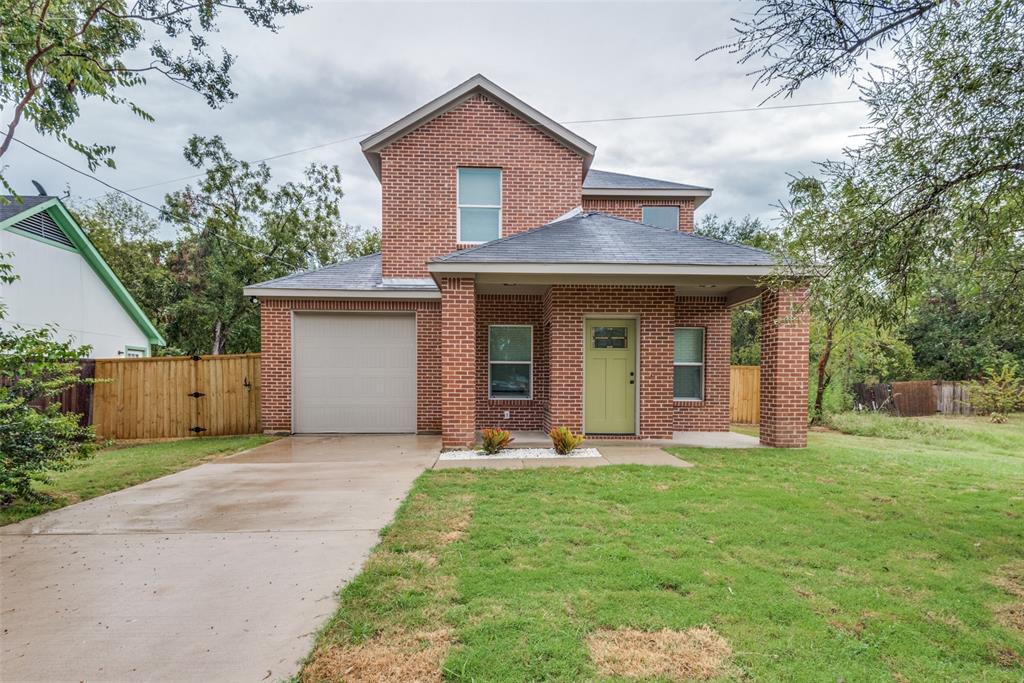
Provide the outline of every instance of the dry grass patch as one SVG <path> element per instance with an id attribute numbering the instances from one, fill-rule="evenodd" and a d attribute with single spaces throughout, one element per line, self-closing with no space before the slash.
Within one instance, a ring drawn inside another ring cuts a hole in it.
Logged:
<path id="1" fill-rule="evenodd" d="M 1024 604 L 1016 603 L 998 607 L 995 611 L 997 619 L 1001 624 L 1009 628 L 1016 630 L 1024 635 Z"/>
<path id="2" fill-rule="evenodd" d="M 659 677 L 688 680 L 709 680 L 725 675 L 732 656 L 732 650 L 728 643 L 711 628 L 702 626 L 684 631 L 663 630 L 651 632 L 628 629 L 598 630 L 587 637 L 587 644 L 594 664 L 602 675 L 639 679 Z"/>
<path id="3" fill-rule="evenodd" d="M 993 584 L 1006 592 L 1017 597 L 1024 598 L 1024 562 L 1019 563 L 1013 563 L 1002 567 L 998 576 L 993 579 Z"/>
<path id="4" fill-rule="evenodd" d="M 358 645 L 331 645 L 319 648 L 302 672 L 301 679 L 302 683 L 320 683 L 326 681 L 343 681 L 347 683 L 436 683 L 442 681 L 442 664 L 451 644 L 451 637 L 446 629 L 428 632 L 383 634 Z"/>

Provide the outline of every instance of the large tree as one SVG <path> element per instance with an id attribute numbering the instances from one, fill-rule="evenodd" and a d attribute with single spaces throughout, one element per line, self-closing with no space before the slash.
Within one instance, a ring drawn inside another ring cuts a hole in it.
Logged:
<path id="1" fill-rule="evenodd" d="M 869 125 L 861 146 L 847 150 L 844 159 L 823 165 L 826 182 L 849 196 L 848 210 L 856 220 L 822 225 L 815 239 L 830 274 L 854 290 L 868 282 L 877 296 L 876 314 L 895 321 L 903 315 L 903 304 L 927 281 L 936 267 L 954 271 L 957 278 L 989 289 L 994 310 L 1007 320 L 1024 315 L 1024 299 L 1019 293 L 1024 281 L 1024 4 L 1016 0 L 989 0 L 876 3 L 872 0 L 759 0 L 753 19 L 738 20 L 738 40 L 730 46 L 743 62 L 754 64 L 757 83 L 772 88 L 772 95 L 791 95 L 810 79 L 826 76 L 850 77 L 869 107 Z M 871 66 L 870 53 L 884 47 L 892 67 Z"/>
<path id="2" fill-rule="evenodd" d="M 168 258 L 172 251 L 173 241 L 158 237 L 159 222 L 140 205 L 116 193 L 109 193 L 96 202 L 77 205 L 72 207 L 78 222 L 104 259 L 148 316 L 163 331 L 167 324 L 167 308 L 173 302 L 175 283 L 167 266 Z"/>
<path id="3" fill-rule="evenodd" d="M 346 227 L 340 220 L 341 178 L 338 167 L 312 163 L 305 171 L 302 181 L 273 186 L 270 169 L 264 164 L 254 165 L 234 158 L 219 137 L 206 138 L 193 135 L 185 149 L 185 159 L 205 174 L 198 184 L 167 196 L 164 217 L 179 228 L 179 239 L 168 262 L 176 283 L 174 302 L 168 308 L 168 338 L 172 349 L 189 354 L 247 352 L 259 350 L 259 307 L 241 294 L 244 286 L 337 261 L 347 238 Z"/>
<path id="4" fill-rule="evenodd" d="M 223 12 L 242 14 L 252 25 L 276 31 L 279 18 L 305 10 L 294 0 L 79 0 L 5 0 L 0 3 L 0 102 L 9 113 L 6 129 L 0 132 L 0 160 L 6 154 L 21 122 L 29 121 L 41 135 L 54 135 L 84 156 L 92 170 L 101 164 L 113 165 L 113 144 L 85 142 L 70 137 L 70 129 L 79 117 L 83 100 L 94 98 L 126 107 L 148 121 L 153 117 L 127 98 L 127 89 L 145 83 L 149 75 L 159 75 L 202 96 L 211 107 L 218 107 L 233 98 L 230 71 L 234 56 L 209 44 L 209 36 L 218 31 L 218 20 Z"/>

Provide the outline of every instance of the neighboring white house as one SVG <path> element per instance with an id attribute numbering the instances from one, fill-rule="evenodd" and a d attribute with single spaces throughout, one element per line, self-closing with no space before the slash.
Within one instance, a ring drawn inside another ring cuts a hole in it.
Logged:
<path id="1" fill-rule="evenodd" d="M 153 345 L 163 346 L 165 342 L 152 323 L 111 270 L 67 209 L 57 197 L 33 196 L 16 199 L 8 196 L 0 200 L 0 253 L 3 259 L 12 265 L 18 279 L 11 284 L 0 284 L 0 298 L 6 310 L 0 324 L 5 330 L 14 326 L 37 328 L 47 325 L 56 326 L 62 339 L 72 339 L 76 344 L 92 346 L 91 358 L 107 358 L 149 356 Z"/>

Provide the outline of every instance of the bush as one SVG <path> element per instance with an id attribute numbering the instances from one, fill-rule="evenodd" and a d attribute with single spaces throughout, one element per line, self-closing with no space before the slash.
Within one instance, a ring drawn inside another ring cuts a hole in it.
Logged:
<path id="1" fill-rule="evenodd" d="M 981 381 L 972 381 L 967 384 L 971 405 L 974 410 L 981 414 L 1007 413 L 1024 408 L 1024 380 L 1019 373 L 1019 365 L 1014 362 L 1005 362 L 999 367 L 991 367 L 986 369 L 985 378 Z"/>
<path id="2" fill-rule="evenodd" d="M 79 359 L 88 353 L 88 347 L 76 347 L 69 343 L 55 341 L 53 329 L 28 330 L 15 328 L 0 331 L 0 506 L 9 505 L 17 497 L 27 500 L 39 500 L 42 496 L 31 489 L 35 482 L 48 483 L 47 472 L 68 470 L 75 461 L 88 455 L 96 446 L 92 428 L 81 426 L 79 414 L 60 412 L 60 404 L 55 401 L 65 389 L 80 383 L 89 383 L 79 376 Z"/>
<path id="3" fill-rule="evenodd" d="M 567 455 L 581 445 L 585 438 L 585 434 L 575 434 L 566 427 L 555 427 L 548 433 L 552 440 L 554 449 L 559 455 Z"/>
<path id="4" fill-rule="evenodd" d="M 498 428 L 486 428 L 482 430 L 482 449 L 488 454 L 493 455 L 498 453 L 509 445 L 514 440 L 509 431 Z"/>

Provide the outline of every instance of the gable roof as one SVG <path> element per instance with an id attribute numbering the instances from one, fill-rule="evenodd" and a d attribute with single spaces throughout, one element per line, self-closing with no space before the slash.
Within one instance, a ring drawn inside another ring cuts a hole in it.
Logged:
<path id="1" fill-rule="evenodd" d="M 777 259 L 766 251 L 665 228 L 654 227 L 601 213 L 583 213 L 527 231 L 433 259 L 430 270 L 438 272 L 455 272 L 458 266 L 489 264 L 587 264 L 641 266 L 691 266 L 715 269 L 726 268 L 736 273 L 767 274 L 777 263 Z"/>
<path id="2" fill-rule="evenodd" d="M 65 234 L 85 261 L 86 261 L 129 316 L 146 336 L 152 345 L 163 346 L 167 343 L 99 253 L 59 198 L 51 196 L 41 196 L 21 197 L 21 201 L 11 196 L 0 196 L 0 230 L 17 229 L 16 224 L 32 216 L 45 211 Z"/>
<path id="3" fill-rule="evenodd" d="M 694 197 L 695 207 L 703 203 L 714 192 L 711 188 L 595 169 L 591 169 L 583 181 L 583 196 L 650 197 Z"/>
<path id="4" fill-rule="evenodd" d="M 381 267 L 381 255 L 378 253 L 312 270 L 296 273 L 272 280 L 247 286 L 244 290 L 246 296 L 310 296 L 316 293 L 330 292 L 334 296 L 354 295 L 399 298 L 437 298 L 440 292 L 432 280 L 416 281 L 383 281 Z"/>
<path id="5" fill-rule="evenodd" d="M 378 178 L 381 173 L 380 151 L 393 142 L 439 116 L 453 109 L 477 94 L 484 94 L 569 148 L 579 153 L 584 158 L 584 173 L 588 170 L 596 150 L 596 146 L 543 114 L 480 74 L 478 74 L 362 141 L 361 148 Z"/>

